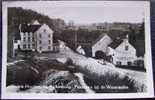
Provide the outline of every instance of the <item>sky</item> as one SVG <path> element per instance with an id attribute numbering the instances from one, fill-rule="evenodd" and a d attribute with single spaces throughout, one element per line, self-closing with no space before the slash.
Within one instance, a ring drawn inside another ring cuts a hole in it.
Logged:
<path id="1" fill-rule="evenodd" d="M 138 23 L 143 21 L 144 17 L 144 9 L 145 3 L 135 2 L 123 2 L 125 3 L 119 2 L 112 3 L 102 2 L 61 2 L 55 2 L 57 3 L 49 2 L 43 2 L 39 3 L 37 2 L 25 3 L 27 2 L 15 3 L 14 2 L 10 5 L 18 6 L 22 6 L 25 9 L 30 9 L 42 14 L 49 16 L 51 18 L 60 18 L 65 20 L 65 22 L 74 21 L 75 24 L 88 24 L 93 23 L 112 22 L 127 22 Z"/>
<path id="2" fill-rule="evenodd" d="M 143 18 L 144 18 L 144 14 L 143 9 L 136 7 L 45 7 L 41 8 L 28 8 L 26 9 L 31 9 L 45 15 L 47 15 L 51 18 L 61 18 L 65 20 L 65 22 L 74 21 L 74 23 L 79 24 L 88 24 L 92 23 L 113 22 L 130 22 L 135 23 L 142 22 Z"/>

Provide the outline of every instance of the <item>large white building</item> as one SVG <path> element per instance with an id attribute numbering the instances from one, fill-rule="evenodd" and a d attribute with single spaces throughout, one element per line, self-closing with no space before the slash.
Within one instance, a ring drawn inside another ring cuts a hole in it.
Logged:
<path id="1" fill-rule="evenodd" d="M 113 64 L 118 65 L 134 65 L 134 63 L 137 59 L 136 53 L 136 49 L 130 44 L 128 40 L 128 36 L 125 36 L 127 37 L 123 40 L 114 41 L 113 43 L 109 45 L 108 50 L 108 55 L 111 55 L 112 56 L 112 60 Z"/>
<path id="2" fill-rule="evenodd" d="M 53 33 L 54 33 L 53 31 L 48 25 L 44 24 L 41 25 L 38 21 L 35 21 L 31 24 L 24 24 L 20 25 L 20 33 L 21 39 L 20 46 L 21 50 L 28 50 L 37 51 L 41 53 L 41 52 L 52 51 L 53 51 L 54 46 L 53 45 Z"/>

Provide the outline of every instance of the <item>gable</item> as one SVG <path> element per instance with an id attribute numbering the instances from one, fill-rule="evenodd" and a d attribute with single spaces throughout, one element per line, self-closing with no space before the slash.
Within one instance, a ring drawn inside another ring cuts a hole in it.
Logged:
<path id="1" fill-rule="evenodd" d="M 44 33 L 53 34 L 53 31 L 48 25 L 44 24 L 35 32 L 38 33 Z"/>
<path id="2" fill-rule="evenodd" d="M 96 44 L 92 46 L 92 52 L 94 53 L 99 50 L 103 51 L 104 52 L 108 51 L 107 50 L 108 45 L 112 42 L 111 38 L 107 35 L 106 35 L 100 39 Z"/>
<path id="3" fill-rule="evenodd" d="M 123 41 L 115 50 L 118 51 L 125 51 L 126 46 L 128 46 L 128 51 L 132 51 L 134 54 L 136 51 L 136 49 L 128 42 Z"/>
<path id="4" fill-rule="evenodd" d="M 101 44 L 104 40 L 105 44 L 106 42 L 108 46 L 112 41 L 112 39 L 106 34 L 101 34 L 98 39 L 95 39 L 97 40 L 92 43 L 92 47 L 96 45 Z"/>

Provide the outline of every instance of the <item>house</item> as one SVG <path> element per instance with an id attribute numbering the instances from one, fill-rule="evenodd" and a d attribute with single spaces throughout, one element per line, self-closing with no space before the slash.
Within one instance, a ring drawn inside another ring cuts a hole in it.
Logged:
<path id="1" fill-rule="evenodd" d="M 112 61 L 113 64 L 118 65 L 134 65 L 134 63 L 137 59 L 136 53 L 136 49 L 129 43 L 128 38 L 128 34 L 125 39 L 121 40 L 117 40 L 113 41 L 114 42 L 110 44 L 107 49 L 108 49 L 108 55 L 112 57 L 111 61 Z"/>
<path id="2" fill-rule="evenodd" d="M 18 49 L 19 51 L 20 45 L 20 40 L 14 40 L 13 38 L 13 50 L 12 54 L 13 52 L 12 57 L 15 57 L 17 54 Z"/>
<path id="3" fill-rule="evenodd" d="M 77 52 L 83 55 L 85 55 L 85 52 L 81 45 L 79 45 L 76 50 Z"/>
<path id="4" fill-rule="evenodd" d="M 75 50 L 78 52 L 84 52 L 80 54 L 84 54 L 85 56 L 92 57 L 96 57 L 96 53 L 97 55 L 99 51 L 100 52 L 103 54 L 104 52 L 105 54 L 108 46 L 112 41 L 112 39 L 110 38 L 111 37 L 106 34 L 108 33 L 105 33 L 101 32 L 103 33 L 99 33 L 97 34 L 95 33 L 96 36 L 95 37 L 93 33 L 92 36 L 90 32 L 89 38 L 88 36 L 86 40 L 86 37 L 82 38 L 81 37 L 80 35 L 78 36 L 76 45 Z"/>
<path id="5" fill-rule="evenodd" d="M 24 24 L 20 25 L 19 29 L 20 29 L 21 42 L 20 45 L 21 50 L 37 51 L 41 53 L 42 52 L 52 51 L 54 50 L 53 47 L 54 49 L 53 45 L 54 47 L 53 42 L 53 33 L 54 33 L 53 31 L 48 25 L 44 24 L 41 25 L 38 21 L 35 21 L 31 24 Z"/>
<path id="6" fill-rule="evenodd" d="M 21 41 L 19 40 L 14 40 L 13 43 L 13 49 L 16 50 L 19 48 L 20 44 Z"/>
<path id="7" fill-rule="evenodd" d="M 104 35 L 104 33 L 100 35 L 98 39 L 95 40 L 92 44 L 92 56 L 95 57 L 97 53 L 97 52 L 101 52 L 106 53 L 107 51 L 107 49 L 108 45 L 112 43 L 112 39 L 105 33 Z"/>
<path id="8" fill-rule="evenodd" d="M 65 42 L 60 40 L 58 40 L 59 45 L 59 49 L 61 52 L 69 49 L 67 48 L 69 47 L 67 47 Z"/>

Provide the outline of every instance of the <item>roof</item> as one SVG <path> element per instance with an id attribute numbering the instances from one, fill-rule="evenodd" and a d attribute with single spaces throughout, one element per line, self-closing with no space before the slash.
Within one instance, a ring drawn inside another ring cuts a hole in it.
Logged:
<path id="1" fill-rule="evenodd" d="M 114 49 L 120 45 L 120 44 L 124 41 L 120 39 L 117 39 L 113 40 L 113 42 L 108 46 Z"/>
<path id="2" fill-rule="evenodd" d="M 37 21 L 39 20 L 35 20 L 32 24 L 33 25 L 39 25 L 41 24 Z"/>
<path id="3" fill-rule="evenodd" d="M 92 42 L 92 47 L 94 45 L 101 39 L 106 35 L 108 35 L 106 33 L 102 33 L 96 40 Z"/>
<path id="4" fill-rule="evenodd" d="M 33 33 L 38 30 L 41 26 L 42 25 L 32 25 L 22 24 L 21 27 L 21 31 L 24 32 L 32 32 Z"/>

